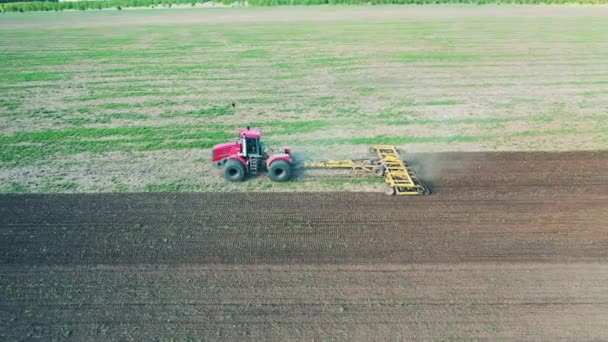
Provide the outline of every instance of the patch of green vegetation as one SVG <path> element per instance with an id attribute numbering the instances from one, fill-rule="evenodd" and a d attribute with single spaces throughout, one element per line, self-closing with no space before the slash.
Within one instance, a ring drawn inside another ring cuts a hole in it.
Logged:
<path id="1" fill-rule="evenodd" d="M 82 126 L 88 124 L 93 123 L 93 119 L 89 118 L 83 118 L 79 117 L 81 118 L 69 118 L 65 121 L 71 125 L 76 126 Z"/>
<path id="2" fill-rule="evenodd" d="M 23 184 L 15 182 L 11 182 L 9 183 L 4 185 L 0 187 L 0 192 L 9 193 L 23 193 L 27 191 L 27 186 Z"/>
<path id="3" fill-rule="evenodd" d="M 365 70 L 368 68 L 364 66 L 337 66 L 333 68 L 333 73 L 336 74 L 346 74 L 360 70 Z"/>
<path id="4" fill-rule="evenodd" d="M 307 121 L 284 122 L 278 121 L 272 121 L 263 123 L 259 123 L 261 127 L 268 127 L 272 128 L 269 131 L 270 135 L 286 135 L 304 133 L 308 133 L 336 126 L 336 123 L 322 120 L 309 120 Z"/>
<path id="5" fill-rule="evenodd" d="M 597 80 L 595 81 L 573 81 L 559 82 L 555 82 L 543 83 L 543 85 L 601 85 L 608 84 L 608 80 Z"/>
<path id="6" fill-rule="evenodd" d="M 291 74 L 279 75 L 273 76 L 273 79 L 278 80 L 297 79 L 303 78 L 307 76 L 307 74 L 303 73 L 293 73 L 295 74 Z"/>
<path id="7" fill-rule="evenodd" d="M 584 100 L 578 103 L 578 108 L 582 109 L 589 108 L 591 105 L 588 101 Z"/>
<path id="8" fill-rule="evenodd" d="M 141 105 L 143 107 L 161 107 L 177 105 L 181 102 L 177 101 L 168 99 L 164 99 L 162 100 L 155 100 L 143 102 Z"/>
<path id="9" fill-rule="evenodd" d="M 280 63 L 276 63 L 275 66 L 276 67 L 280 69 L 282 69 L 291 70 L 295 68 L 294 64 L 293 63 L 283 62 L 278 62 Z"/>
<path id="10" fill-rule="evenodd" d="M 48 179 L 44 179 L 39 186 L 39 190 L 43 192 L 55 193 L 58 192 L 74 192 L 78 188 L 78 184 L 74 182 L 68 181 Z"/>
<path id="11" fill-rule="evenodd" d="M 243 126 L 234 124 L 228 125 L 217 124 L 211 125 L 175 125 L 151 127 L 90 128 L 78 127 L 60 130 L 43 131 L 0 136 L 0 163 L 7 166 L 26 164 L 36 160 L 50 157 L 55 155 L 80 153 L 84 152 L 93 153 L 101 153 L 117 151 L 148 151 L 166 149 L 210 148 L 217 143 L 232 140 L 235 136 L 235 131 Z M 264 127 L 266 136 L 289 135 L 297 133 L 308 133 L 345 124 L 339 121 L 314 120 L 286 122 L 276 120 L 250 124 L 254 127 Z M 90 123 L 90 121 L 80 121 L 75 123 Z"/>
<path id="12" fill-rule="evenodd" d="M 306 141 L 307 143 L 311 143 L 331 145 L 339 145 L 343 144 L 362 145 L 387 144 L 429 143 L 439 143 L 462 142 L 467 143 L 483 141 L 492 139 L 492 136 L 478 135 L 453 135 L 451 136 L 382 136 L 349 138 L 340 138 L 318 139 Z"/>
<path id="13" fill-rule="evenodd" d="M 555 119 L 552 115 L 546 114 L 531 116 L 496 117 L 467 118 L 437 119 L 421 119 L 417 118 L 413 119 L 399 119 L 386 121 L 386 124 L 391 125 L 420 125 L 443 126 L 448 126 L 466 124 L 492 125 L 518 121 L 525 122 L 541 122 L 546 123 L 551 122 Z"/>
<path id="14" fill-rule="evenodd" d="M 392 106 L 392 108 L 404 107 L 427 106 L 438 106 L 442 105 L 445 106 L 461 104 L 462 102 L 454 100 L 444 99 L 442 100 L 434 100 L 424 101 L 420 102 L 412 100 L 404 100 L 397 103 Z"/>
<path id="15" fill-rule="evenodd" d="M 557 135 L 561 135 L 572 134 L 583 133 L 575 128 L 561 128 L 563 129 L 540 130 L 527 130 L 511 134 L 511 136 L 516 137 L 531 137 L 538 136 Z"/>
<path id="16" fill-rule="evenodd" d="M 309 106 L 314 107 L 326 107 L 336 102 L 336 96 L 319 96 L 321 97 L 312 98 L 309 103 Z"/>
<path id="17" fill-rule="evenodd" d="M 512 110 L 522 105 L 530 105 L 535 104 L 539 102 L 539 100 L 531 98 L 514 98 L 505 102 L 495 103 L 491 105 L 492 107 L 502 109 L 507 109 Z"/>
<path id="18" fill-rule="evenodd" d="M 141 106 L 139 104 L 125 103 L 105 103 L 98 106 L 98 107 L 102 109 L 122 109 L 129 108 L 137 107 Z"/>
<path id="19" fill-rule="evenodd" d="M 389 122 L 393 122 L 389 120 L 407 120 L 403 118 L 410 120 L 421 117 L 421 114 L 419 112 L 410 110 L 405 111 L 401 110 L 396 110 L 393 108 L 389 108 L 382 111 L 376 116 L 377 119 L 381 119 L 385 123 L 388 118 Z"/>
<path id="20" fill-rule="evenodd" d="M 92 113 L 92 109 L 88 107 L 80 107 L 76 109 L 76 113 L 77 112 L 81 114 L 90 114 Z"/>
<path id="21" fill-rule="evenodd" d="M 111 123 L 112 119 L 113 118 L 109 115 L 100 115 L 95 117 L 89 118 L 81 118 L 83 117 L 71 118 L 67 119 L 66 122 L 74 126 L 81 126 L 89 124 L 106 124 Z"/>
<path id="22" fill-rule="evenodd" d="M 351 63 L 354 59 L 354 57 L 332 56 L 314 56 L 309 59 L 309 62 L 313 65 L 319 67 L 334 67 L 342 65 L 347 65 Z"/>
<path id="23" fill-rule="evenodd" d="M 13 73 L 4 72 L 0 81 L 8 83 L 23 82 L 46 81 L 52 81 L 59 80 L 62 78 L 60 73 L 54 72 L 46 72 L 39 71 L 35 72 L 31 72 Z"/>
<path id="24" fill-rule="evenodd" d="M 335 114 L 338 117 L 349 117 L 358 116 L 361 114 L 361 110 L 357 107 L 342 107 L 336 109 Z"/>
<path id="25" fill-rule="evenodd" d="M 250 49 L 252 50 L 247 50 L 237 53 L 237 58 L 246 59 L 252 58 L 257 59 L 263 59 L 269 57 L 270 55 L 268 51 L 261 49 Z"/>
<path id="26" fill-rule="evenodd" d="M 545 123 L 553 122 L 555 120 L 555 116 L 548 114 L 540 114 L 542 115 L 537 115 L 529 117 L 528 116 L 528 120 Z"/>
<path id="27" fill-rule="evenodd" d="M 595 91 L 585 91 L 580 94 L 586 97 L 593 97 L 597 95 L 606 94 L 608 93 L 608 90 L 599 90 Z"/>
<path id="28" fill-rule="evenodd" d="M 260 94 L 268 95 L 270 94 L 274 94 L 278 91 L 275 89 L 266 89 L 260 88 L 262 89 L 257 89 L 254 91 Z"/>
<path id="29" fill-rule="evenodd" d="M 103 116 L 97 116 L 93 121 L 94 123 L 99 124 L 107 124 L 111 122 L 112 121 L 111 117 L 106 115 L 101 115 Z"/>
<path id="30" fill-rule="evenodd" d="M 22 102 L 14 99 L 0 99 L 0 108 L 6 110 L 12 110 L 18 109 Z"/>
<path id="31" fill-rule="evenodd" d="M 239 99 L 236 104 L 237 108 L 240 104 L 273 104 L 282 103 L 279 99 L 267 97 L 260 97 L 256 98 L 249 98 Z"/>
<path id="32" fill-rule="evenodd" d="M 94 153 L 100 153 L 116 151 L 148 151 L 166 149 L 210 148 L 219 141 L 224 141 L 234 137 L 234 132 L 226 133 L 222 131 L 212 131 L 197 125 L 175 125 L 173 126 L 105 128 L 73 128 L 62 130 L 44 131 L 0 136 L 0 165 L 5 166 L 23 165 L 37 160 L 63 154 L 72 154 L 85 152 Z"/>
<path id="33" fill-rule="evenodd" d="M 213 106 L 207 108 L 195 110 L 187 111 L 175 111 L 165 112 L 159 115 L 164 118 L 183 117 L 189 117 L 204 118 L 220 116 L 231 115 L 235 113 L 233 106 Z"/>
<path id="34" fill-rule="evenodd" d="M 127 184 L 123 183 L 117 183 L 119 182 L 115 183 L 113 191 L 120 193 L 124 193 L 129 191 L 129 187 Z"/>
<path id="35" fill-rule="evenodd" d="M 427 106 L 436 106 L 443 105 L 441 106 L 456 105 L 461 103 L 459 101 L 451 100 L 431 100 L 433 101 L 428 101 L 421 103 L 422 105 Z"/>
<path id="36" fill-rule="evenodd" d="M 260 187 L 260 189 L 264 190 L 268 190 L 273 188 L 273 183 L 267 182 L 263 182 L 265 183 L 259 183 Z"/>
<path id="37" fill-rule="evenodd" d="M 108 114 L 106 115 L 111 119 L 132 120 L 136 121 L 137 120 L 143 120 L 148 119 L 146 115 L 141 113 L 123 112 L 118 112 L 114 113 Z"/>
<path id="38" fill-rule="evenodd" d="M 25 65 L 34 68 L 57 65 L 65 65 L 73 62 L 76 58 L 68 53 L 62 53 L 56 50 L 53 54 L 43 53 L 20 52 L 5 52 L 6 59 L 0 60 L 0 66 L 11 68 L 23 67 Z"/>
<path id="39" fill-rule="evenodd" d="M 54 119 L 61 120 L 65 115 L 65 113 L 61 111 L 45 109 L 43 108 L 35 108 L 37 109 L 32 109 L 28 111 L 19 112 L 18 115 L 21 119 L 26 117 L 30 118 L 34 120 L 47 119 Z"/>
<path id="40" fill-rule="evenodd" d="M 608 125 L 608 114 L 589 114 L 591 115 L 577 116 L 578 118 L 582 118 L 591 121 L 595 121 L 596 126 L 598 124 Z"/>
<path id="41" fill-rule="evenodd" d="M 174 96 L 183 95 L 183 91 L 164 91 L 160 89 L 153 89 L 139 90 L 121 91 L 118 89 L 110 89 L 106 91 L 98 91 L 88 94 L 90 95 L 68 98 L 64 99 L 69 102 L 80 102 L 98 100 L 110 99 L 114 100 L 119 99 L 131 99 L 139 97 L 153 96 L 168 97 Z M 132 107 L 137 107 L 137 105 L 133 104 Z"/>
<path id="42" fill-rule="evenodd" d="M 357 89 L 358 93 L 362 96 L 368 96 L 374 94 L 376 91 L 376 89 L 372 87 L 365 87 Z"/>
<path id="43" fill-rule="evenodd" d="M 446 52 L 410 52 L 406 53 L 401 53 L 394 56 L 398 61 L 410 63 L 414 62 L 427 61 L 431 61 L 435 62 L 439 61 L 454 62 L 461 62 L 476 61 L 480 59 L 480 57 L 475 55 L 454 53 Z"/>

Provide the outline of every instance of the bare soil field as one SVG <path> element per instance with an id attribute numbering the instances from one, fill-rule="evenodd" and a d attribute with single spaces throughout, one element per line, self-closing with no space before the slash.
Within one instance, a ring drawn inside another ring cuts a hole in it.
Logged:
<path id="1" fill-rule="evenodd" d="M 523 340 L 607 340 L 608 330 L 608 152 L 513 153 L 451 153 L 419 155 L 424 171 L 439 170 L 431 177 L 434 195 L 423 197 L 390 197 L 379 194 L 347 193 L 213 193 L 0 195 L 0 338 L 10 340 L 301 340 L 500 339 Z"/>

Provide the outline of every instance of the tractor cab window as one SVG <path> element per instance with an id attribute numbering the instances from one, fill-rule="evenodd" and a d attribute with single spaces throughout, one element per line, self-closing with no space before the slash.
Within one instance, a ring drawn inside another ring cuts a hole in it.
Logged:
<path id="1" fill-rule="evenodd" d="M 259 154 L 258 147 L 259 143 L 259 139 L 255 139 L 247 138 L 246 141 L 247 154 Z"/>

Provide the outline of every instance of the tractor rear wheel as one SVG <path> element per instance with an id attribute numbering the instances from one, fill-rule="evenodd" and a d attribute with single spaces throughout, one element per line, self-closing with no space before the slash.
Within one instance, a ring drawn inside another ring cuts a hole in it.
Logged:
<path id="1" fill-rule="evenodd" d="M 234 159 L 229 159 L 224 166 L 224 176 L 226 180 L 233 182 L 239 182 L 244 180 L 246 175 L 246 169 L 243 163 L 238 160 Z"/>
<path id="2" fill-rule="evenodd" d="M 277 182 L 283 182 L 287 181 L 291 179 L 292 171 L 292 167 L 290 163 L 284 160 L 275 160 L 270 166 L 268 170 L 268 175 L 271 180 Z"/>

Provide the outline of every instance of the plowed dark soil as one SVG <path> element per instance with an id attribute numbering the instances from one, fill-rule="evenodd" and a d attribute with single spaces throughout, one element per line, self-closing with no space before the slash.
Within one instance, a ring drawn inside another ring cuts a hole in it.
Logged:
<path id="1" fill-rule="evenodd" d="M 511 339 L 554 340 L 559 338 L 608 340 L 608 152 L 510 153 L 433 154 L 413 156 L 420 175 L 432 184 L 434 195 L 425 197 L 390 197 L 376 193 L 254 193 L 43 195 L 0 195 L 0 338 L 5 339 L 112 340 L 169 339 L 337 339 Z"/>

